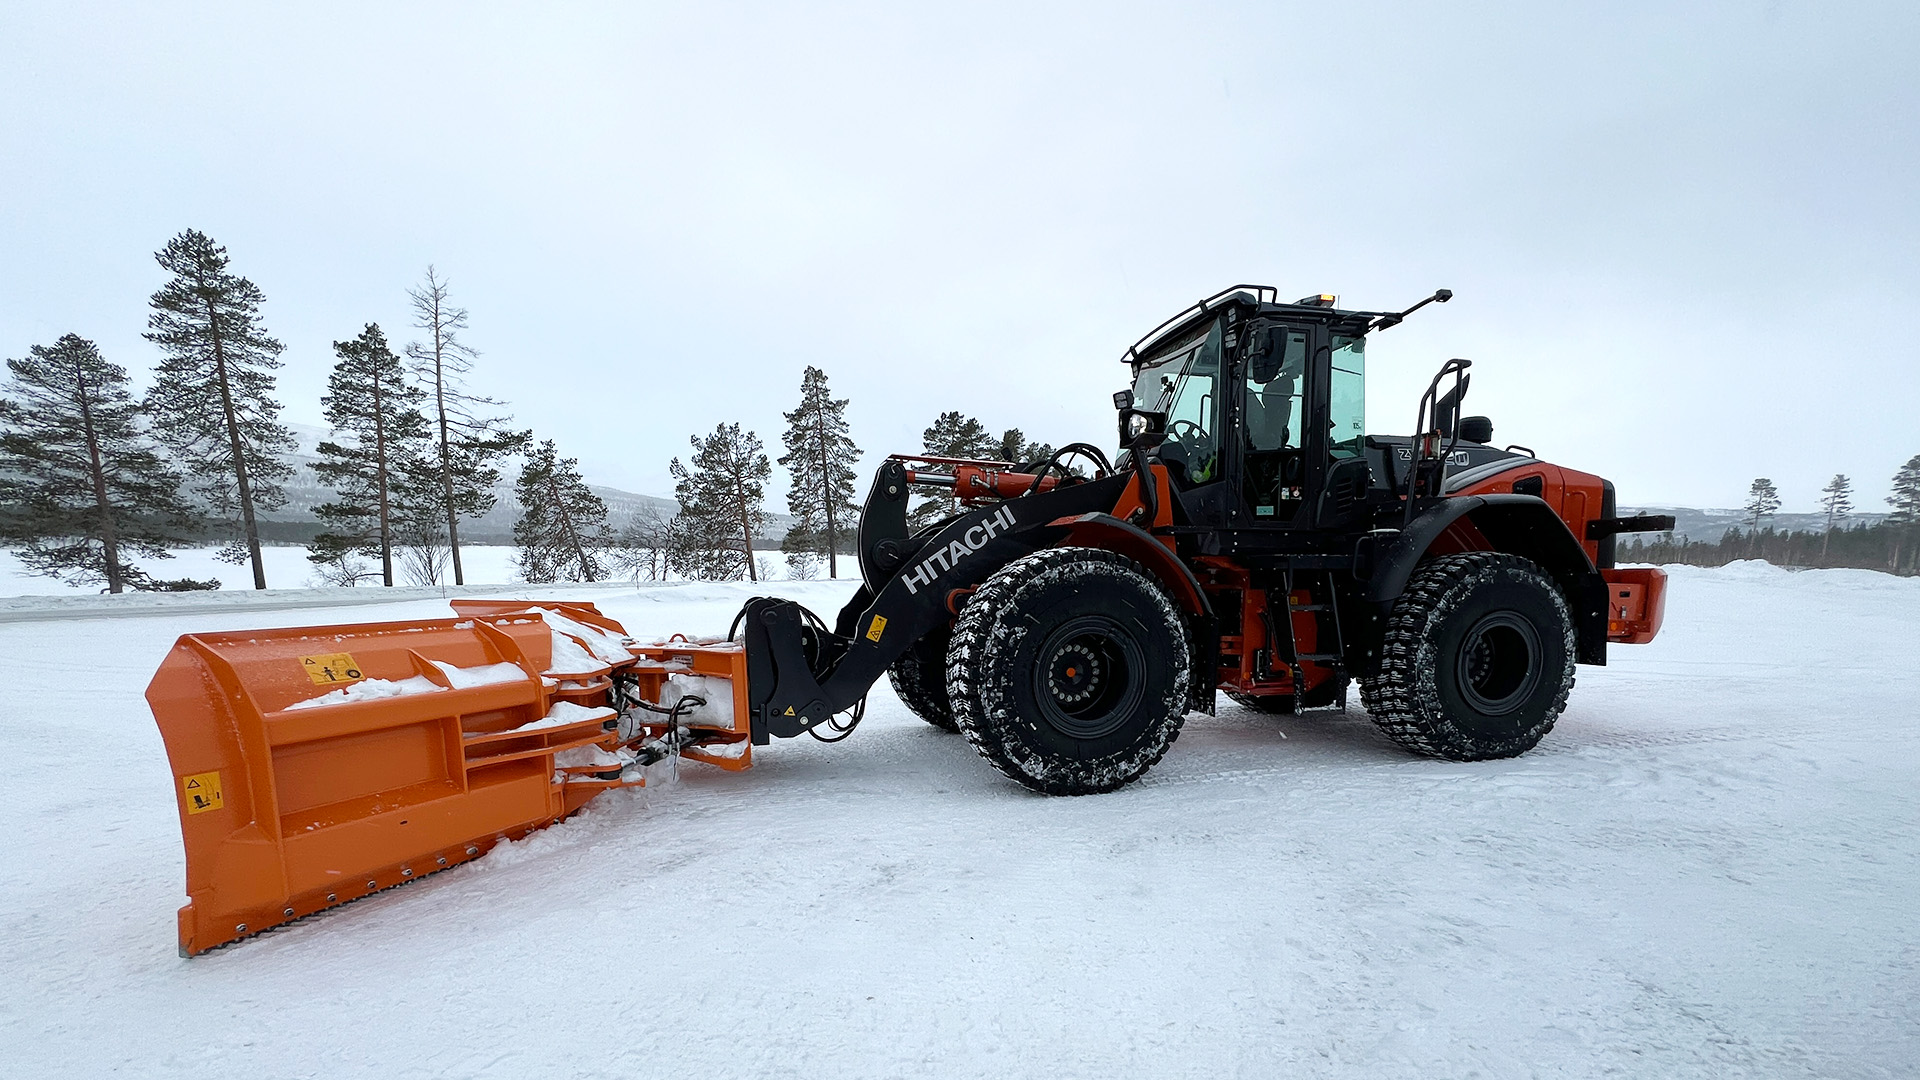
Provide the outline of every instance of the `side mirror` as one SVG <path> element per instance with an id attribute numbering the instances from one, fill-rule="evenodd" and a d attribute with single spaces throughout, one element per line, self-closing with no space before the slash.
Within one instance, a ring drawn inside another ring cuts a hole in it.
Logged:
<path id="1" fill-rule="evenodd" d="M 1480 444 L 1490 443 L 1493 437 L 1493 423 L 1487 416 L 1470 416 L 1460 419 L 1458 429 L 1460 438 L 1465 441 Z"/>
<path id="2" fill-rule="evenodd" d="M 1281 368 L 1285 353 L 1284 327 L 1269 326 L 1258 330 L 1250 342 L 1246 354 L 1249 377 L 1252 382 L 1264 384 L 1272 380 Z"/>

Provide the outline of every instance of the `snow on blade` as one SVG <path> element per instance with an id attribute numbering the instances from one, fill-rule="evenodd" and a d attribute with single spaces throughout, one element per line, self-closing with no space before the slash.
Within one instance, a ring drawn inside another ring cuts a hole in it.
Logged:
<path id="1" fill-rule="evenodd" d="M 616 714 L 612 708 L 582 706 L 572 702 L 561 701 L 554 703 L 546 716 L 503 732 L 488 734 L 502 734 L 519 733 L 567 725 L 595 719 L 604 720 L 613 718 Z"/>
<path id="2" fill-rule="evenodd" d="M 555 629 L 552 633 L 552 663 L 544 674 L 558 676 L 596 673 L 609 666 L 591 654 L 572 637 Z"/>
<path id="3" fill-rule="evenodd" d="M 621 638 L 597 627 L 582 623 L 552 609 L 536 607 L 529 610 L 541 615 L 549 626 L 581 640 L 588 652 L 606 666 L 627 662 L 634 655 L 626 648 Z"/>
<path id="4" fill-rule="evenodd" d="M 623 768 L 637 760 L 636 755 L 624 749 L 609 752 L 596 744 L 565 750 L 555 755 L 555 768 L 575 767 L 603 767 L 607 769 Z"/>
<path id="5" fill-rule="evenodd" d="M 446 675 L 454 689 L 463 689 L 524 681 L 530 678 L 525 670 L 515 663 L 507 662 L 464 668 L 439 661 L 431 662 Z"/>
<path id="6" fill-rule="evenodd" d="M 680 722 L 692 726 L 733 729 L 735 720 L 731 681 L 721 678 L 676 673 L 668 675 L 662 686 L 659 705 L 671 709 L 676 708 L 684 698 L 693 697 L 703 699 L 704 703 L 680 714 Z"/>
<path id="7" fill-rule="evenodd" d="M 415 676 L 404 679 L 394 680 L 370 678 L 315 697 L 289 704 L 285 708 L 289 711 L 443 691 L 445 689 L 423 676 Z"/>

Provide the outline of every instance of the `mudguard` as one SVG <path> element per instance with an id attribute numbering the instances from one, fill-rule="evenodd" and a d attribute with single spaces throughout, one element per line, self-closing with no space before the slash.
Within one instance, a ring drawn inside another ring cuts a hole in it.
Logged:
<path id="1" fill-rule="evenodd" d="M 1548 504 L 1536 496 L 1517 494 L 1489 494 L 1440 498 L 1395 535 L 1376 540 L 1362 596 L 1365 601 L 1385 606 L 1397 599 L 1420 562 L 1448 529 L 1464 520 L 1488 540 L 1488 549 L 1523 556 L 1541 566 L 1560 584 L 1574 615 L 1579 663 L 1602 665 L 1606 663 L 1607 623 L 1607 585 L 1579 542 Z"/>

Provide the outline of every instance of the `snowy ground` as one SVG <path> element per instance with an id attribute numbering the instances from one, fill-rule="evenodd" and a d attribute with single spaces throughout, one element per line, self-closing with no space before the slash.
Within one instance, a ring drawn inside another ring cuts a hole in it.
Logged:
<path id="1" fill-rule="evenodd" d="M 253 589 L 251 564 L 235 565 L 214 559 L 215 547 L 176 549 L 172 558 L 163 560 L 135 559 L 137 564 L 155 578 L 167 579 L 188 578 L 221 580 L 223 592 Z M 15 596 L 96 596 L 98 588 L 77 588 L 53 579 L 26 573 L 13 553 L 0 549 L 0 598 Z M 262 548 L 263 563 L 270 588 L 280 590 L 321 585 L 308 559 L 306 547 L 269 545 Z M 517 549 L 510 546 L 483 545 L 462 547 L 462 563 L 465 580 L 474 585 L 506 584 L 518 580 L 512 561 Z M 775 549 L 757 553 L 761 576 L 777 580 L 787 577 L 786 557 Z"/>
<path id="2" fill-rule="evenodd" d="M 605 796 L 578 818 L 485 859 L 189 962 L 173 952 L 182 873 L 171 779 L 140 693 L 173 636 L 188 631 L 447 614 L 440 600 L 410 597 L 379 609 L 152 608 L 136 617 L 0 621 L 11 686 L 0 711 L 10 816 L 0 880 L 0 1073 L 9 1076 L 861 1076 L 1910 1077 L 1920 1061 L 1920 907 L 1919 582 L 1850 571 L 1800 573 L 1739 564 L 1722 570 L 1676 569 L 1664 637 L 1581 674 L 1569 713 L 1536 752 L 1511 762 L 1465 765 L 1410 759 L 1358 713 L 1276 721 L 1232 708 L 1190 721 L 1181 741 L 1145 782 L 1109 796 L 1058 800 L 1027 794 L 877 689 L 865 726 L 847 743 L 780 742 L 740 776 L 688 763 L 677 785 Z M 642 634 L 722 631 L 748 586 L 581 590 Z M 779 588 L 826 612 L 850 586 L 816 581 Z"/>

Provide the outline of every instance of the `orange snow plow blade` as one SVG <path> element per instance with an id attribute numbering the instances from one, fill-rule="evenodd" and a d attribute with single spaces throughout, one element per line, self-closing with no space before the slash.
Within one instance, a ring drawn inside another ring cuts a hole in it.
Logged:
<path id="1" fill-rule="evenodd" d="M 735 770 L 751 765 L 744 697 L 730 692 L 745 677 L 744 655 L 732 645 L 633 646 L 618 625 L 587 603 L 455 601 L 458 619 L 188 635 L 178 639 L 146 693 L 165 743 L 179 801 L 189 901 L 178 913 L 181 955 L 194 955 L 260 931 L 475 858 L 503 839 L 517 839 L 570 815 L 603 790 L 644 783 L 642 765 L 672 751 Z"/>

